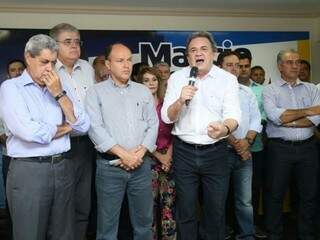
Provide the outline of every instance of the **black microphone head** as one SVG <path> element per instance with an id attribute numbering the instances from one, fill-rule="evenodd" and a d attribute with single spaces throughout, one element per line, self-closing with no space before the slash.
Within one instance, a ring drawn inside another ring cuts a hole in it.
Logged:
<path id="1" fill-rule="evenodd" d="M 198 67 L 194 66 L 193 66 L 190 71 L 190 77 L 196 78 L 198 73 Z"/>

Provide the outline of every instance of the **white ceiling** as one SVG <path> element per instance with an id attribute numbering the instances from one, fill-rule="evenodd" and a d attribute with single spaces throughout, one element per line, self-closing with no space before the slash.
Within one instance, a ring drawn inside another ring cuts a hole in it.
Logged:
<path id="1" fill-rule="evenodd" d="M 299 17 L 320 17 L 320 0 L 53 0 L 0 0 L 0 12 L 58 12 L 98 14 L 140 14 L 177 15 L 187 15 L 228 16 L 256 16 Z"/>

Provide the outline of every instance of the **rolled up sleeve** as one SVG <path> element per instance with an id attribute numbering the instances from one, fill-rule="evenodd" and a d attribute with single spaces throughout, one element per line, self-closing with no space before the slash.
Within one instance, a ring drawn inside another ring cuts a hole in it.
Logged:
<path id="1" fill-rule="evenodd" d="M 146 147 L 150 152 L 154 152 L 152 151 L 156 150 L 156 140 L 158 132 L 159 122 L 152 95 L 150 92 L 146 110 L 146 114 L 147 118 L 146 119 L 148 127 L 145 137 L 143 140 L 142 145 Z"/>
<path id="2" fill-rule="evenodd" d="M 176 81 L 175 80 L 175 74 L 174 74 L 169 78 L 166 92 L 163 104 L 161 111 L 161 117 L 164 122 L 168 124 L 174 123 L 176 121 L 171 121 L 169 117 L 168 116 L 168 110 L 171 105 L 179 98 L 181 89 L 177 86 L 174 85 L 178 82 Z"/>
<path id="3" fill-rule="evenodd" d="M 239 88 L 238 83 L 235 77 L 234 78 L 232 77 L 228 83 L 227 91 L 226 91 L 223 102 L 223 120 L 229 119 L 233 119 L 237 121 L 239 125 L 241 119 L 241 113 L 239 97 Z"/>
<path id="4" fill-rule="evenodd" d="M 4 121 L 8 129 L 12 134 L 25 141 L 30 142 L 35 142 L 41 144 L 49 144 L 54 137 L 57 131 L 57 126 L 49 123 L 44 122 L 40 120 L 35 120 L 31 115 L 26 104 L 17 87 L 17 86 L 12 83 L 8 82 L 4 82 L 1 86 L 0 91 L 0 98 L 1 104 L 0 109 L 2 118 Z M 9 107 L 14 102 L 14 107 Z"/>
<path id="5" fill-rule="evenodd" d="M 268 119 L 274 123 L 275 124 L 279 126 L 283 123 L 282 122 L 280 118 L 282 114 L 286 111 L 286 109 L 277 107 L 276 102 L 276 100 L 275 89 L 270 85 L 264 88 L 262 96 L 263 96 L 263 103 L 264 109 Z"/>
<path id="6" fill-rule="evenodd" d="M 259 110 L 258 103 L 256 98 L 252 93 L 252 95 L 250 98 L 250 119 L 249 130 L 256 131 L 254 132 L 260 133 L 262 130 L 261 119 L 261 115 Z"/>

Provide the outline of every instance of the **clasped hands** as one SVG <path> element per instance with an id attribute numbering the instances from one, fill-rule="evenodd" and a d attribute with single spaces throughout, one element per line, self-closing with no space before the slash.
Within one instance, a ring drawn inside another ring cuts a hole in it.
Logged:
<path id="1" fill-rule="evenodd" d="M 125 150 L 120 159 L 120 163 L 118 166 L 126 170 L 127 171 L 133 170 L 139 167 L 143 162 L 143 158 L 147 150 L 144 146 L 140 145 L 139 144 L 136 148 L 129 150 Z"/>

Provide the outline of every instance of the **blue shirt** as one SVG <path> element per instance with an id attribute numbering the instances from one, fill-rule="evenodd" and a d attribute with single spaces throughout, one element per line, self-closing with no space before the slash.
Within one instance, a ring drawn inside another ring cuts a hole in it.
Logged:
<path id="1" fill-rule="evenodd" d="M 105 152 L 111 149 L 114 145 L 118 144 L 128 150 L 135 148 L 140 144 L 144 146 L 152 153 L 156 148 L 156 141 L 158 130 L 158 120 L 153 97 L 149 89 L 142 84 L 130 81 L 124 86 L 117 86 L 113 80 L 111 79 L 96 84 L 89 89 L 86 96 L 85 106 L 91 121 L 91 126 L 89 132 L 90 137 L 99 152 Z"/>
<path id="2" fill-rule="evenodd" d="M 70 142 L 69 135 L 65 135 L 57 139 L 53 139 L 57 131 L 57 125 L 64 123 L 64 118 L 62 110 L 60 106 L 46 88 L 42 88 L 34 82 L 27 71 L 25 70 L 21 76 L 7 81 L 3 82 L 0 89 L 0 97 L 1 105 L 0 107 L 1 115 L 7 128 L 7 145 L 8 155 L 12 157 L 24 157 L 45 156 L 57 154 L 70 150 Z M 74 100 L 74 95 L 69 85 L 63 84 L 63 89 L 67 92 L 67 96 L 71 99 L 73 103 L 74 113 L 77 120 L 74 124 L 69 123 L 75 131 L 84 132 L 88 130 L 90 123 L 88 115 L 84 111 Z"/>
<path id="3" fill-rule="evenodd" d="M 239 84 L 239 92 L 240 108 L 242 113 L 241 116 L 241 120 L 237 129 L 232 133 L 234 137 L 238 139 L 242 139 L 246 137 L 248 131 L 250 130 L 254 131 L 258 133 L 261 132 L 262 128 L 261 122 L 261 118 L 256 98 L 250 88 L 243 85 Z"/>
<path id="4" fill-rule="evenodd" d="M 313 106 L 320 105 L 320 93 L 316 86 L 313 84 L 297 80 L 296 84 L 292 86 L 282 79 L 274 82 L 264 88 L 263 93 L 263 99 L 264 107 L 267 117 L 267 126 L 266 131 L 269 138 L 280 138 L 293 141 L 304 140 L 311 137 L 314 133 L 314 127 L 302 128 L 294 128 L 282 127 L 281 116 L 287 109 L 301 109 Z M 320 115 L 310 117 L 306 117 L 316 126 L 320 123 Z"/>

